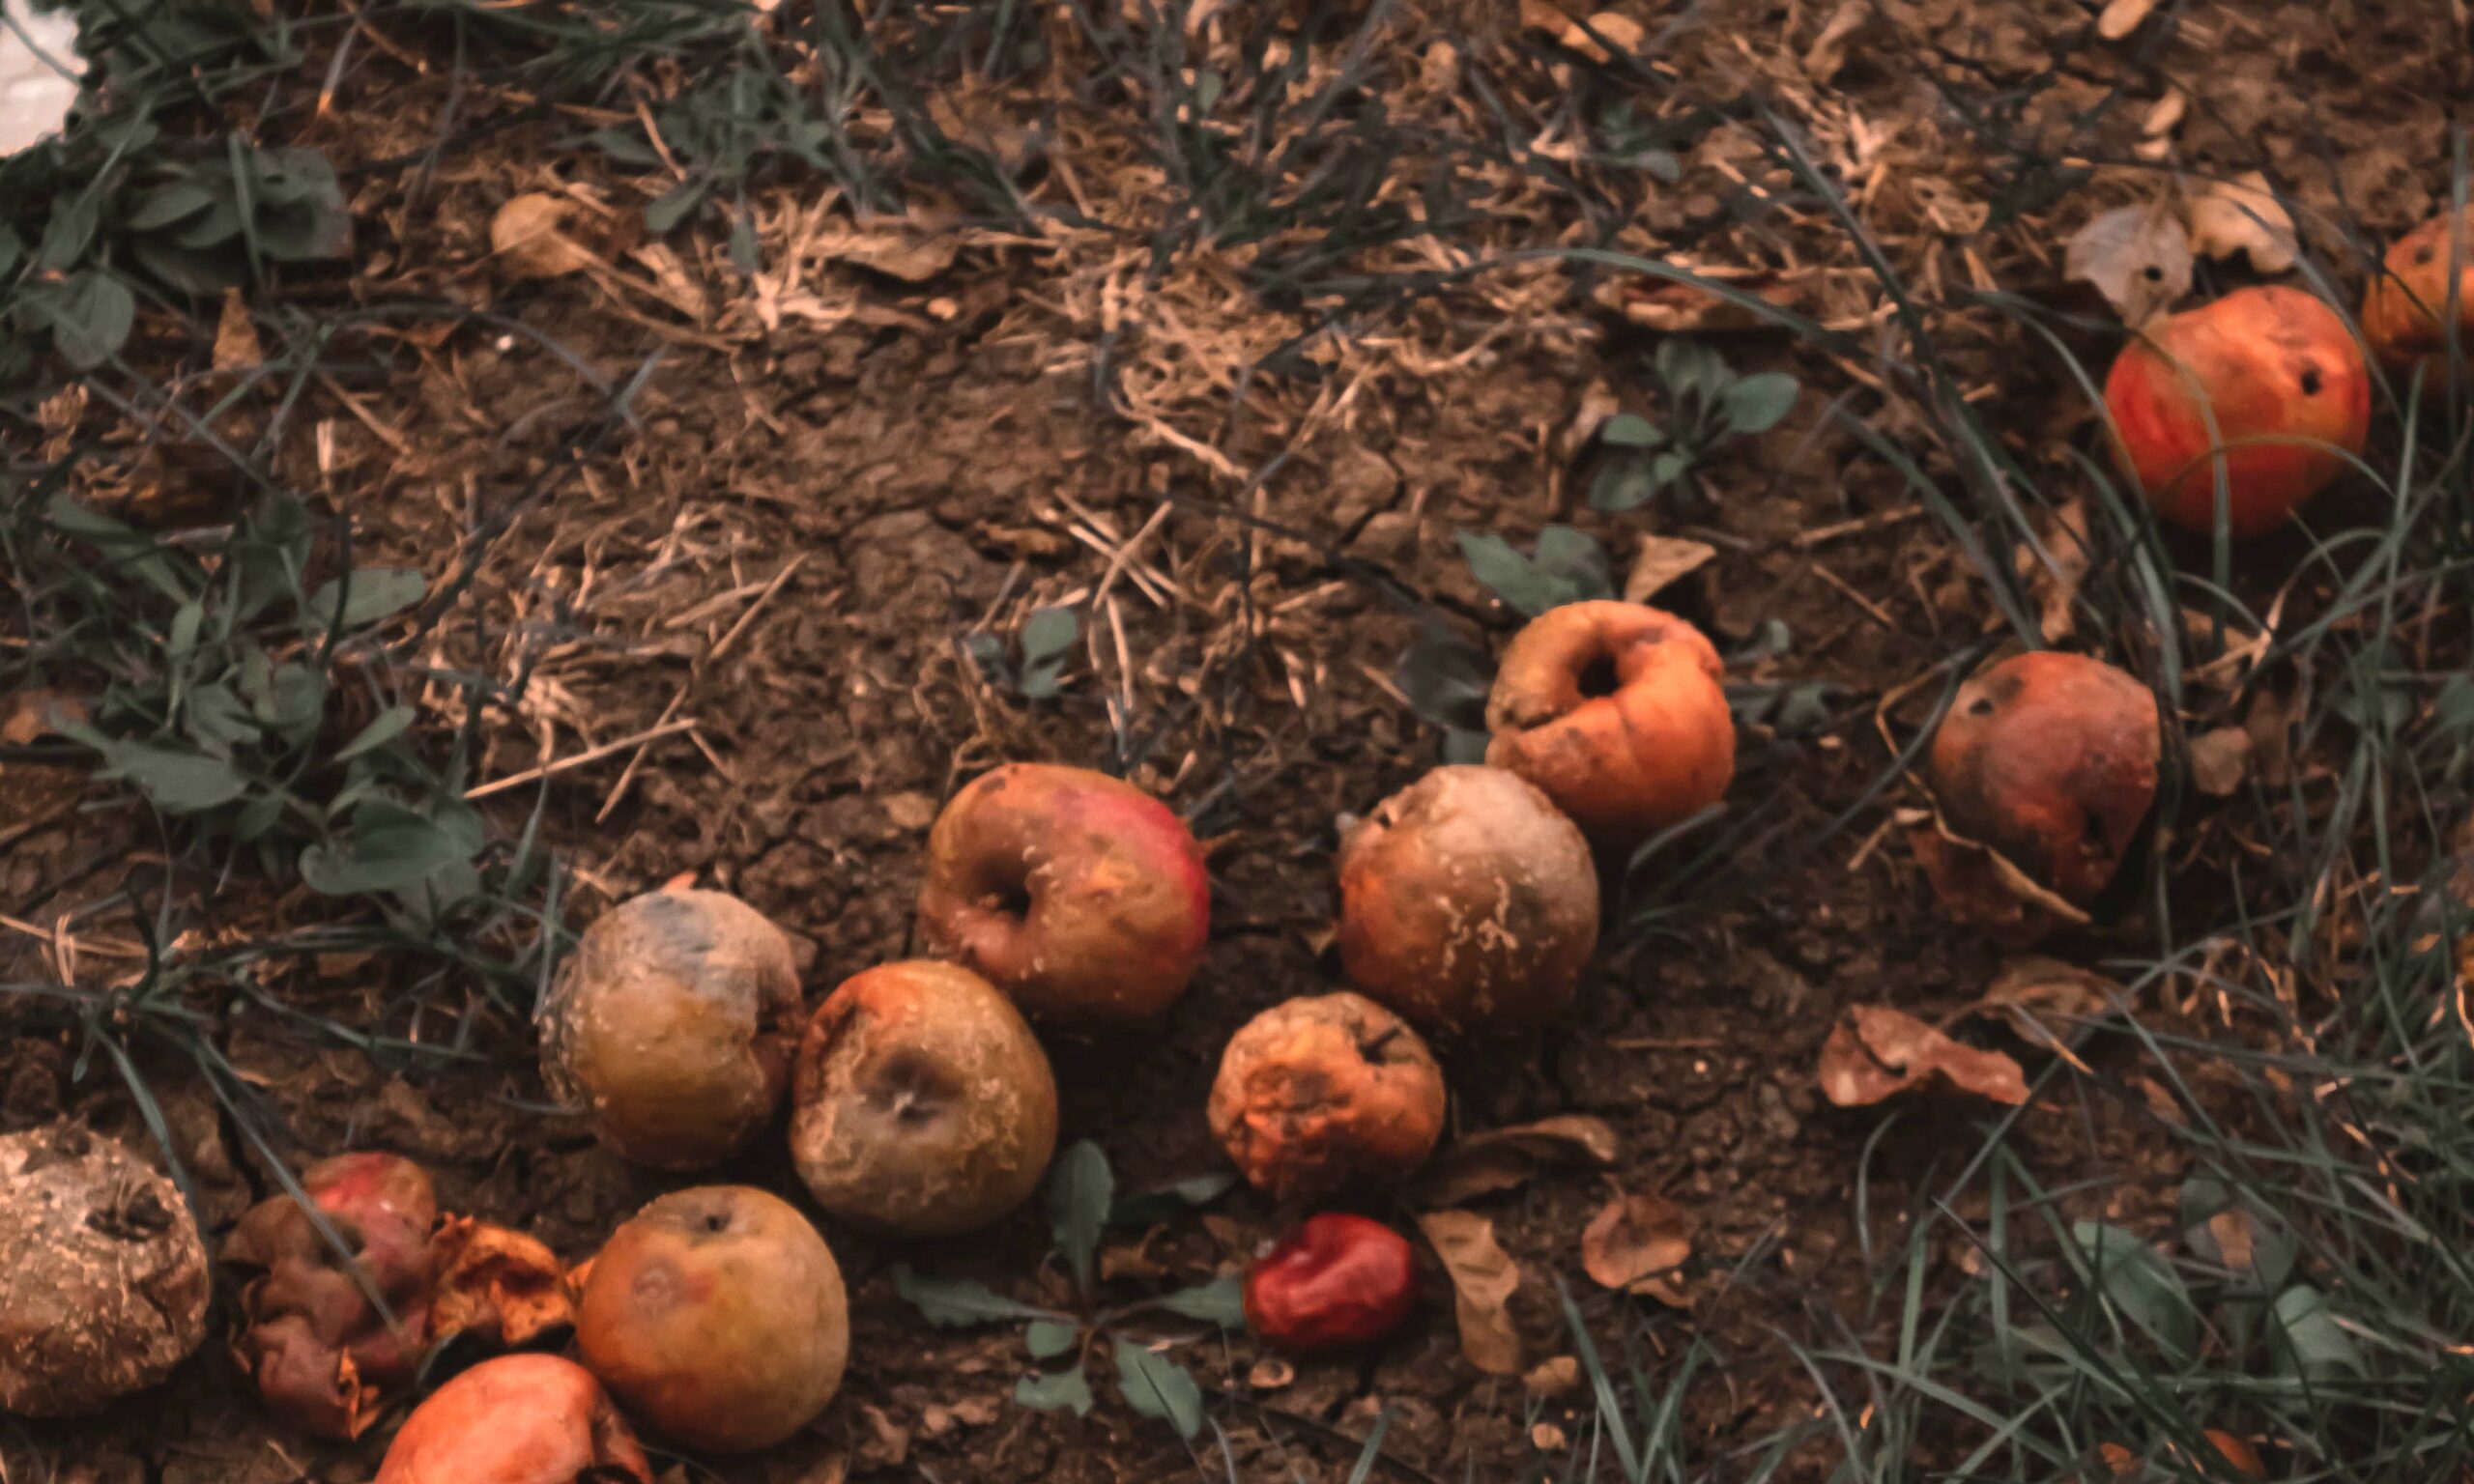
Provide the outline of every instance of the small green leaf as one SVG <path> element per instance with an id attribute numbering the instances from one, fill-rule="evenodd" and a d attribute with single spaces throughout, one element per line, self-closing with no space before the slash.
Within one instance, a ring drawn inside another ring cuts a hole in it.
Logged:
<path id="1" fill-rule="evenodd" d="M 1018 1405 L 1045 1412 L 1070 1411 L 1079 1416 L 1087 1415 L 1094 1405 L 1094 1398 L 1083 1368 L 1079 1365 L 1065 1371 L 1024 1377 L 1018 1381 L 1013 1399 Z"/>
<path id="2" fill-rule="evenodd" d="M 1447 728 L 1483 730 L 1485 705 L 1492 680 L 1492 667 L 1485 651 L 1434 620 L 1422 621 L 1395 671 L 1415 714 L 1431 725 Z"/>
<path id="3" fill-rule="evenodd" d="M 331 623 L 346 631 L 373 624 L 417 603 L 425 590 L 425 580 L 418 570 L 396 568 L 360 568 L 351 573 L 348 590 L 340 580 L 328 582 L 312 592 L 302 608 L 302 626 L 311 634 L 323 633 Z M 343 607 L 338 617 L 337 609 L 339 598 Z"/>
<path id="4" fill-rule="evenodd" d="M 90 188 L 55 200 L 37 250 L 37 261 L 42 267 L 64 272 L 80 263 L 93 242 L 100 224 L 101 190 Z"/>
<path id="5" fill-rule="evenodd" d="M 1670 336 L 1659 345 L 1654 357 L 1655 370 L 1671 398 L 1695 402 L 1695 413 L 1708 407 L 1732 376 L 1723 358 L 1714 349 L 1699 341 Z"/>
<path id="6" fill-rule="evenodd" d="M 0 225 L 0 278 L 14 273 L 25 258 L 26 246 L 23 240 L 14 228 L 6 225 Z"/>
<path id="7" fill-rule="evenodd" d="M 894 1269 L 897 1295 L 912 1304 L 930 1324 L 941 1327 L 970 1327 L 998 1322 L 1024 1320 L 1061 1320 L 1054 1312 L 1005 1298 L 979 1284 L 920 1276 L 905 1264 Z"/>
<path id="8" fill-rule="evenodd" d="M 1607 461 L 1599 470 L 1592 484 L 1590 502 L 1593 508 L 1603 512 L 1618 513 L 1634 509 L 1655 495 L 1657 487 L 1650 478 L 1648 461 L 1637 457 L 1622 457 Z"/>
<path id="9" fill-rule="evenodd" d="M 302 849 L 300 867 L 303 882 L 319 894 L 333 897 L 410 890 L 443 868 L 468 861 L 472 852 L 464 839 L 431 820 L 372 799 L 356 812 L 349 841 L 342 845 L 313 844 Z"/>
<path id="10" fill-rule="evenodd" d="M 139 787 L 158 810 L 171 814 L 195 813 L 231 802 L 246 789 L 246 779 L 225 761 L 200 754 L 112 738 L 86 725 L 63 720 L 57 724 L 59 731 L 101 755 L 104 777 L 126 780 Z"/>
<path id="11" fill-rule="evenodd" d="M 1089 1289 L 1100 1238 L 1113 1201 L 1113 1177 L 1104 1152 L 1090 1140 L 1077 1141 L 1059 1156 L 1046 1186 L 1046 1202 L 1058 1244 L 1083 1292 Z"/>
<path id="12" fill-rule="evenodd" d="M 416 711 L 409 706 L 396 705 L 384 710 L 351 741 L 335 753 L 331 760 L 336 763 L 346 762 L 386 745 L 404 733 L 417 717 Z"/>
<path id="13" fill-rule="evenodd" d="M 1129 1406 L 1139 1414 L 1168 1421 L 1183 1438 L 1193 1439 L 1202 1428 L 1203 1413 L 1199 1386 L 1183 1367 L 1131 1340 L 1119 1338 L 1113 1342 L 1118 1386 Z"/>
<path id="14" fill-rule="evenodd" d="M 644 217 L 647 230 L 656 236 L 664 235 L 676 226 L 704 201 L 709 189 L 709 182 L 701 178 L 690 178 L 645 207 Z"/>
<path id="15" fill-rule="evenodd" d="M 1235 1275 L 1225 1275 L 1205 1284 L 1171 1293 L 1156 1300 L 1160 1307 L 1184 1317 L 1213 1323 L 1228 1328 L 1242 1328 L 1246 1324 L 1242 1279 Z"/>
<path id="16" fill-rule="evenodd" d="M 2361 1352 L 2333 1311 L 2326 1296 L 2309 1284 L 2287 1288 L 2276 1298 L 2268 1339 L 2280 1370 L 2316 1381 L 2362 1372 Z"/>
<path id="17" fill-rule="evenodd" d="M 1598 432 L 1600 441 L 1610 446 L 1624 448 L 1646 448 L 1657 446 L 1666 441 L 1666 432 L 1636 414 L 1620 413 L 1607 419 Z"/>
<path id="18" fill-rule="evenodd" d="M 1021 646 L 1025 666 L 1041 663 L 1065 653 L 1075 642 L 1079 630 L 1079 620 L 1072 608 L 1065 606 L 1050 606 L 1036 610 L 1021 628 Z"/>
<path id="19" fill-rule="evenodd" d="M 1542 575 L 1565 585 L 1565 595 L 1558 595 L 1561 602 L 1614 598 L 1616 593 L 1606 554 L 1593 537 L 1568 526 L 1550 525 L 1540 530 L 1532 566 Z"/>
<path id="20" fill-rule="evenodd" d="M 194 180 L 180 180 L 152 189 L 143 195 L 121 222 L 125 229 L 135 232 L 152 232 L 170 227 L 207 209 L 217 199 L 216 192 Z"/>
<path id="21" fill-rule="evenodd" d="M 1082 1331 L 1080 1325 L 1066 1321 L 1050 1320 L 1036 1320 L 1027 1325 L 1024 1331 L 1026 1349 L 1034 1358 L 1049 1359 L 1072 1350 L 1077 1346 Z"/>
<path id="22" fill-rule="evenodd" d="M 1117 1226 L 1148 1226 L 1174 1218 L 1184 1211 L 1211 1204 L 1236 1184 L 1236 1175 L 1221 1172 L 1189 1178 L 1156 1189 L 1120 1197 L 1109 1212 L 1109 1224 Z"/>
<path id="23" fill-rule="evenodd" d="M 83 372 L 101 365 L 124 346 L 134 325 L 135 299 L 126 285 L 107 271 L 92 269 L 79 272 L 40 299 L 30 294 L 21 301 L 47 323 L 56 348 L 73 368 Z"/>
<path id="24" fill-rule="evenodd" d="M 2198 1340 L 2199 1317 L 2180 1276 L 2166 1259 L 2126 1230 L 2099 1222 L 2074 1222 L 2073 1234 L 2085 1259 L 2090 1264 L 2105 1298 L 2120 1313 L 2177 1355 L 2193 1355 Z"/>
<path id="25" fill-rule="evenodd" d="M 1768 431 L 1783 420 L 1795 406 L 1800 389 L 1797 379 L 1784 373 L 1770 372 L 1753 375 L 1735 382 L 1726 388 L 1720 403 L 1729 429 L 1740 434 L 1755 434 Z"/>

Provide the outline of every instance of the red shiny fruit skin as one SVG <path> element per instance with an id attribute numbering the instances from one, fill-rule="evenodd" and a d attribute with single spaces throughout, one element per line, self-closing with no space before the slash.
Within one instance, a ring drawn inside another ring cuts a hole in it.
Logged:
<path id="1" fill-rule="evenodd" d="M 1355 1214 L 1328 1213 L 1310 1216 L 1251 1266 L 1244 1283 L 1244 1306 L 1250 1329 L 1275 1348 L 1296 1354 L 1315 1354 L 1368 1346 L 1393 1334 L 1410 1318 L 1416 1303 L 1415 1261 L 1411 1244 L 1389 1226 Z"/>

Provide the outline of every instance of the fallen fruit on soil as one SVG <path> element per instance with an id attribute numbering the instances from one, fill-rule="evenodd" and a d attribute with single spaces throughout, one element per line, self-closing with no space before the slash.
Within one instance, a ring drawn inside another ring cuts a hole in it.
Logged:
<path id="1" fill-rule="evenodd" d="M 2474 352 L 2474 205 L 2454 220 L 2446 214 L 2426 222 L 2399 240 L 2386 253 L 2382 271 L 2372 278 L 2361 315 L 2362 332 L 2380 360 L 2393 371 L 2405 376 L 2421 366 L 2425 397 L 2445 396 L 2450 341 Z M 2455 282 L 2454 334 L 2442 329 L 2450 312 L 2452 278 Z"/>
<path id="2" fill-rule="evenodd" d="M 1280 1199 L 1313 1198 L 1364 1182 L 1386 1184 L 1409 1175 L 1430 1155 L 1440 1135 L 1447 1099 L 1441 1073 L 1423 1040 L 1394 1013 L 1360 994 L 1345 992 L 1288 1000 L 1262 1013 L 1236 1033 L 1225 1049 L 1209 1098 L 1208 1120 L 1224 1150 L 1251 1183 Z"/>
<path id="3" fill-rule="evenodd" d="M 1539 787 L 1599 846 L 1626 849 L 1721 799 L 1734 773 L 1735 734 L 1717 652 L 1691 623 L 1653 607 L 1617 601 L 1590 601 L 1556 607 L 1530 622 L 1508 644 L 1487 701 L 1488 763 L 1513 772 Z"/>
<path id="4" fill-rule="evenodd" d="M 2116 445 L 2133 479 L 2164 520 L 2203 534 L 2216 528 L 2217 470 L 2226 475 L 2228 529 L 2236 537 L 2258 535 L 2285 524 L 2303 501 L 2331 482 L 2364 446 L 2369 431 L 2370 380 L 2361 351 L 2341 316 L 2310 294 L 2278 285 L 2239 289 L 2209 304 L 2170 316 L 2125 346 L 2109 373 L 2105 397 Z"/>
<path id="5" fill-rule="evenodd" d="M 357 1261 L 348 1261 L 289 1193 L 269 1197 L 245 1213 L 223 1244 L 223 1261 L 253 1272 L 239 1294 L 245 1327 L 233 1348 L 272 1412 L 302 1431 L 335 1439 L 355 1438 L 372 1422 L 386 1397 L 410 1384 L 421 1358 L 430 1291 L 430 1239 L 437 1213 L 430 1178 L 417 1163 L 392 1155 L 363 1151 L 324 1159 L 301 1173 L 301 1188 Z M 385 1311 L 370 1301 L 369 1289 L 384 1300 Z"/>
<path id="6" fill-rule="evenodd" d="M 578 1305 L 577 1341 L 581 1360 L 621 1402 L 655 1430 L 696 1448 L 742 1453 L 782 1441 L 819 1413 L 840 1385 L 848 1356 L 848 1304 L 839 1268 L 821 1237 L 794 1208 L 766 1192 L 747 1186 L 705 1186 L 662 1195 L 621 1225 L 590 1265 Z"/>
<path id="7" fill-rule="evenodd" d="M 994 984 L 1035 1021 L 1072 1028 L 1100 1028 L 1138 1021 L 1161 1013 L 1182 992 L 1200 961 L 1208 928 L 1209 883 L 1199 848 L 1184 823 L 1166 806 L 1134 785 L 1087 769 L 1047 764 L 1008 764 L 979 777 L 956 795 L 932 827 L 918 920 L 932 955 L 956 960 Z"/>
<path id="8" fill-rule="evenodd" d="M 645 1454 L 598 1382 L 575 1362 L 546 1355 L 515 1355 L 483 1361 L 450 1380 L 415 1410 L 390 1443 L 375 1484 L 615 1484 L 621 1479 L 650 1484 L 651 1472 Z"/>
<path id="9" fill-rule="evenodd" d="M 556 1096 L 588 1113 L 602 1140 L 631 1161 L 662 1169 L 684 1170 L 707 1166 L 732 1155 L 771 1123 L 781 1104 L 804 1012 L 791 943 L 779 928 L 734 896 L 705 890 L 662 890 L 642 895 L 612 908 L 590 927 L 561 970 L 540 1013 L 543 1076 Z"/>
<path id="10" fill-rule="evenodd" d="M 1457 1033 L 1522 1031 L 1545 1023 L 1569 1005 L 1596 943 L 1599 922 L 1598 881 L 1586 839 L 1539 789 L 1501 767 L 1441 766 L 1382 803 L 1345 839 L 1338 860 L 1340 904 L 1338 942 L 1344 971 L 1356 988 L 1424 1028 Z"/>
<path id="11" fill-rule="evenodd" d="M 493 1351 L 561 1343 L 573 1328 L 574 1309 L 564 1267 L 545 1244 L 524 1233 L 467 1217 L 449 1218 L 433 1239 L 429 1336 L 434 1345 L 455 1338 Z"/>
<path id="12" fill-rule="evenodd" d="M 2154 696 L 2130 675 L 2091 657 L 2035 650 L 1999 663 L 1962 685 L 1932 744 L 1928 774 L 1948 826 L 1963 838 L 1989 847 L 2069 902 L 2085 907 L 2112 881 L 2154 800 L 2160 745 L 2159 717 Z"/>
<path id="13" fill-rule="evenodd" d="M 1326 1213 L 1309 1217 L 1253 1264 L 1246 1275 L 1243 1293 L 1248 1327 L 1273 1347 L 1293 1354 L 1313 1354 L 1369 1346 L 1386 1338 L 1406 1323 L 1416 1304 L 1414 1249 L 1405 1238 L 1380 1222 L 1349 1213 Z"/>
<path id="14" fill-rule="evenodd" d="M 917 959 L 872 968 L 844 983 L 819 1009 L 806 1033 L 795 1065 L 791 1147 L 800 1174 L 821 1206 L 835 1216 L 879 1232 L 923 1236 L 950 1235 L 986 1224 L 1011 1212 L 1034 1192 L 1054 1150 L 1057 1125 L 1056 1088 L 1049 1062 L 1019 1010 L 983 978 L 959 966 Z"/>
<path id="15" fill-rule="evenodd" d="M 179 1188 L 122 1146 L 75 1125 L 61 1123 L 0 1137 L 0 1410 L 35 1418 L 82 1414 L 161 1382 L 203 1339 L 210 1282 L 204 1245 Z"/>

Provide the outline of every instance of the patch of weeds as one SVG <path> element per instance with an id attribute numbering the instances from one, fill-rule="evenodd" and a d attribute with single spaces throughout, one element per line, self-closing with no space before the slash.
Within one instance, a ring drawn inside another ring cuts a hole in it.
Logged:
<path id="1" fill-rule="evenodd" d="M 1026 1352 L 1038 1366 L 1018 1381 L 1013 1399 L 1023 1407 L 1086 1414 L 1096 1403 L 1087 1365 L 1104 1349 L 1111 1361 L 1117 1392 L 1136 1413 L 1166 1422 L 1188 1441 L 1201 1433 L 1206 1421 L 1200 1386 L 1190 1371 L 1129 1327 L 1137 1321 L 1168 1315 L 1234 1330 L 1245 1325 L 1240 1279 L 1231 1276 L 1159 1296 L 1110 1303 L 1101 1301 L 1095 1263 L 1103 1232 L 1110 1224 L 1134 1224 L 1214 1199 L 1231 1184 L 1225 1176 L 1205 1177 L 1140 1197 L 1118 1201 L 1108 1161 L 1096 1144 L 1083 1140 L 1060 1153 L 1044 1194 L 1059 1253 L 1072 1274 L 1079 1304 L 1073 1311 L 1023 1303 L 973 1283 L 922 1276 L 906 1266 L 896 1269 L 896 1290 L 932 1324 L 957 1327 L 1020 1323 Z"/>
<path id="2" fill-rule="evenodd" d="M 1671 488 L 1682 486 L 1705 502 L 1697 472 L 1715 449 L 1728 441 L 1769 431 L 1793 410 L 1801 387 L 1794 376 L 1776 371 L 1739 377 L 1714 348 L 1689 338 L 1670 337 L 1662 341 L 1647 364 L 1652 377 L 1662 388 L 1669 419 L 1663 428 L 1637 414 L 1618 413 L 1599 429 L 1598 439 L 1612 452 L 1593 483 L 1592 507 L 1608 512 L 1633 509 Z"/>
<path id="3" fill-rule="evenodd" d="M 1079 619 L 1069 606 L 1050 606 L 1034 611 L 1022 624 L 1016 642 L 1020 663 L 1009 661 L 1003 640 L 981 630 L 964 636 L 964 646 L 983 674 L 992 684 L 1032 700 L 1051 699 L 1061 693 L 1063 668 L 1079 634 Z"/>

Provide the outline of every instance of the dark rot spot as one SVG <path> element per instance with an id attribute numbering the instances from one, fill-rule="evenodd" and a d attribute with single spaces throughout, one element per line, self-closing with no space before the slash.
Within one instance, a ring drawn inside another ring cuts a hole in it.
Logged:
<path id="1" fill-rule="evenodd" d="M 2150 282 L 2162 282 L 2164 275 L 2161 268 L 2155 265 L 2150 265 L 2143 271 L 2143 277 Z"/>
<path id="2" fill-rule="evenodd" d="M 1968 706 L 1969 715 L 1980 717 L 1993 715 L 1997 705 L 1991 698 L 1980 696 Z"/>
<path id="3" fill-rule="evenodd" d="M 2300 386 L 2304 396 L 2317 395 L 2323 388 L 2323 378 L 2320 369 L 2316 365 L 2305 366 L 2300 379 Z"/>
<path id="4" fill-rule="evenodd" d="M 2416 252 L 2413 261 L 2418 266 L 2427 266 L 2434 260 L 2435 254 L 2435 249 L 2429 245 L 2425 245 Z"/>

